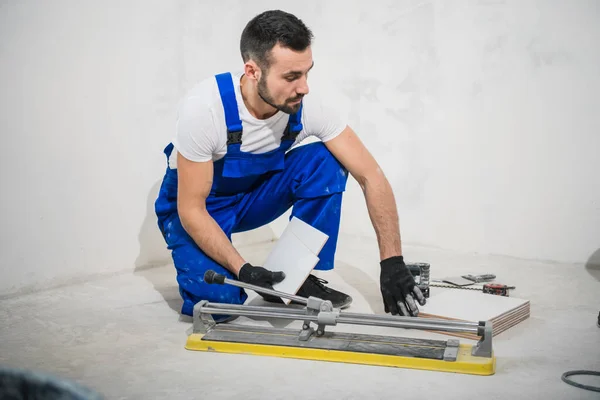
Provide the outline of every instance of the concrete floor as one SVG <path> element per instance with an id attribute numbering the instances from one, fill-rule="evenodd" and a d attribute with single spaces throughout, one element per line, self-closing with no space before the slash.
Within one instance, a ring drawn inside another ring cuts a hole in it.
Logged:
<path id="1" fill-rule="evenodd" d="M 109 399 L 220 398 L 255 399 L 378 399 L 394 397 L 406 399 L 428 398 L 459 399 L 482 397 L 489 399 L 524 398 L 569 399 L 598 399 L 600 394 L 572 387 L 560 381 L 563 372 L 576 369 L 600 370 L 600 329 L 596 325 L 600 304 L 598 274 L 582 265 L 567 265 L 527 261 L 501 257 L 489 257 L 404 246 L 408 261 L 426 261 L 431 263 L 433 278 L 465 273 L 495 273 L 500 281 L 518 286 L 512 296 L 531 299 L 531 318 L 494 338 L 497 366 L 496 375 L 484 377 L 425 371 L 264 357 L 220 354 L 186 351 L 183 346 L 191 327 L 190 319 L 178 316 L 180 304 L 172 265 L 105 277 L 79 284 L 0 300 L 0 365 L 46 372 L 72 380 L 95 390 Z M 377 248 L 372 240 L 341 236 L 336 271 L 319 274 L 342 290 L 348 291 L 354 298 L 354 305 L 347 311 L 382 313 L 378 282 Z M 258 264 L 267 256 L 271 243 L 240 248 L 248 259 Z M 439 338 L 444 336 L 423 332 L 361 327 L 356 331 Z M 582 378 L 578 382 L 599 385 L 600 379 Z M 235 322 L 249 323 L 241 319 Z"/>

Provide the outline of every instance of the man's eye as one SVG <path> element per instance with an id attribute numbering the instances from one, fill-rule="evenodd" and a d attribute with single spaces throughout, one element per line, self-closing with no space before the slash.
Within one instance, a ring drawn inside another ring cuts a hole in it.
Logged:
<path id="1" fill-rule="evenodd" d="M 297 77 L 293 76 L 289 76 L 285 78 L 288 82 L 291 82 L 297 79 Z"/>

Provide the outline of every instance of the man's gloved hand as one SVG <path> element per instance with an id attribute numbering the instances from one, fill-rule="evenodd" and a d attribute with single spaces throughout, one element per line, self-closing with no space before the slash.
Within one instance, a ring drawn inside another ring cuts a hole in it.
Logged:
<path id="1" fill-rule="evenodd" d="M 252 266 L 249 262 L 243 265 L 238 274 L 239 280 L 246 283 L 266 288 L 273 290 L 272 285 L 281 281 L 285 278 L 285 274 L 281 271 L 275 272 L 270 271 L 262 267 Z M 265 300 L 277 303 L 283 303 L 282 299 L 276 296 L 269 295 L 258 292 Z"/>
<path id="2" fill-rule="evenodd" d="M 416 285 L 414 278 L 404 263 L 403 256 L 395 256 L 384 260 L 380 263 L 381 267 L 380 282 L 385 311 L 386 313 L 391 312 L 392 315 L 417 316 L 419 311 L 415 299 L 416 298 L 421 305 L 425 305 L 426 300 L 420 289 Z"/>

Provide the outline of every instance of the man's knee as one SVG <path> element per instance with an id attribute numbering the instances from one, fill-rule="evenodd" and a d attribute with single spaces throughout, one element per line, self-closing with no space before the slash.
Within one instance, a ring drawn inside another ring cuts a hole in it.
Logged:
<path id="1" fill-rule="evenodd" d="M 348 171 L 322 142 L 316 142 L 294 149 L 297 151 L 305 147 L 299 155 L 302 160 L 298 160 L 304 167 L 304 173 L 300 174 L 300 184 L 296 189 L 296 196 L 302 198 L 318 197 L 337 193 L 341 193 L 345 191 L 348 177 Z"/>
<path id="2" fill-rule="evenodd" d="M 187 240 L 182 239 L 176 242 L 177 244 L 173 246 L 172 256 L 177 273 L 177 282 L 179 286 L 180 294 L 184 302 L 182 310 L 182 313 L 186 315 L 192 315 L 194 305 L 202 300 L 206 300 L 210 302 L 236 304 L 241 304 L 246 300 L 247 296 L 243 289 L 230 285 L 209 284 L 204 281 L 204 275 L 208 270 L 212 270 L 231 279 L 237 279 L 234 275 L 205 254 L 191 239 Z"/>
<path id="3" fill-rule="evenodd" d="M 247 295 L 244 290 L 235 286 L 222 284 L 209 284 L 204 281 L 204 275 L 208 270 L 212 270 L 231 279 L 236 279 L 233 274 L 203 254 L 198 254 L 194 249 L 188 248 L 186 253 L 183 257 L 179 256 L 174 257 L 177 274 L 177 280 L 179 287 L 179 291 L 183 301 L 182 314 L 188 315 L 192 316 L 194 305 L 203 300 L 213 303 L 242 304 L 246 301 Z"/>
<path id="4" fill-rule="evenodd" d="M 181 312 L 182 314 L 192 316 L 194 306 L 201 301 L 205 300 L 211 303 L 239 304 L 243 304 L 246 300 L 248 296 L 243 289 L 229 285 L 209 285 L 204 283 L 198 285 L 190 290 L 186 290 L 180 283 L 180 293 L 183 300 L 183 304 Z"/>
<path id="5" fill-rule="evenodd" d="M 337 162 L 337 159 L 335 157 L 323 142 L 315 142 L 311 143 L 297 147 L 288 153 L 290 155 L 297 153 L 302 157 L 312 160 L 317 160 L 327 162 L 333 161 Z"/>

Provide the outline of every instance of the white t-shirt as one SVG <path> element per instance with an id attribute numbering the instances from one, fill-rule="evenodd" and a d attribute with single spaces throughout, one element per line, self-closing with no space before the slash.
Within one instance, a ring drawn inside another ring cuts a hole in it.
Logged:
<path id="1" fill-rule="evenodd" d="M 177 152 L 181 153 L 187 159 L 198 162 L 211 160 L 215 161 L 223 157 L 227 150 L 227 129 L 223 106 L 216 80 L 213 76 L 198 83 L 185 97 L 179 106 L 175 137 L 173 141 L 174 149 L 169 159 L 169 168 L 176 168 Z M 289 119 L 289 114 L 280 111 L 270 118 L 262 120 L 252 116 L 246 107 L 241 95 L 240 87 L 241 71 L 232 74 L 239 115 L 242 122 L 243 129 L 241 150 L 250 153 L 264 153 L 279 147 L 281 139 Z M 328 107 L 318 96 L 312 96 L 310 92 L 303 100 L 301 120 L 303 127 L 292 147 L 312 136 L 325 143 L 334 138 L 342 132 L 347 123 L 346 119 L 332 107 Z"/>

